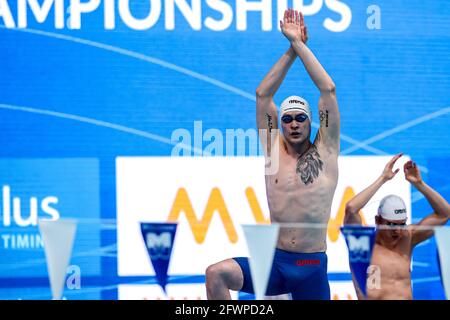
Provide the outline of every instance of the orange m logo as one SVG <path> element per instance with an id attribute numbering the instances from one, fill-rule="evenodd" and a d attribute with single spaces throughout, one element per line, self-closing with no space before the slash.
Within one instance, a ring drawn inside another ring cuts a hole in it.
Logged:
<path id="1" fill-rule="evenodd" d="M 338 211 L 335 218 L 330 218 L 328 224 L 328 228 L 327 233 L 330 241 L 335 242 L 338 240 L 340 233 L 340 228 L 344 223 L 345 209 L 347 202 L 355 196 L 355 192 L 351 187 L 347 187 L 344 192 Z M 362 225 L 367 225 L 362 211 L 360 211 L 359 214 L 362 220 Z"/>
<path id="2" fill-rule="evenodd" d="M 180 188 L 177 193 L 171 210 L 168 219 L 169 222 L 174 222 L 178 221 L 181 213 L 184 212 L 191 228 L 196 242 L 200 244 L 204 242 L 208 230 L 214 213 L 217 211 L 224 227 L 228 237 L 231 243 L 236 243 L 238 239 L 237 233 L 234 225 L 220 190 L 217 187 L 212 189 L 205 208 L 203 216 L 200 220 L 197 217 L 193 208 L 187 192 L 185 188 Z M 265 219 L 256 197 L 256 195 L 253 189 L 249 187 L 246 190 L 246 196 L 250 207 L 256 222 L 259 224 L 265 224 L 269 223 L 269 220 Z"/>
<path id="3" fill-rule="evenodd" d="M 218 188 L 213 188 L 208 199 L 203 216 L 198 220 L 188 194 L 185 188 L 179 188 L 175 197 L 175 199 L 168 218 L 169 222 L 177 222 L 182 212 L 184 212 L 194 236 L 195 241 L 199 244 L 204 242 L 212 219 L 215 212 L 218 212 L 228 238 L 231 243 L 235 243 L 239 240 L 236 230 L 222 194 Z M 343 225 L 345 213 L 345 205 L 355 194 L 351 187 L 347 187 L 345 191 L 335 218 L 330 218 L 328 225 L 328 236 L 332 242 L 336 242 L 340 234 L 340 226 Z M 256 224 L 266 224 L 270 223 L 270 219 L 266 219 L 259 204 L 253 188 L 249 187 L 244 191 Z M 361 211 L 362 225 L 367 225 L 367 224 Z"/>

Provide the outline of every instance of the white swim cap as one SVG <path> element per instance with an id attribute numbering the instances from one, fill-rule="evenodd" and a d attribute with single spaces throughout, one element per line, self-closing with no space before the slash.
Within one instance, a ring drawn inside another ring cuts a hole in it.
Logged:
<path id="1" fill-rule="evenodd" d="M 286 112 L 293 111 L 300 111 L 305 113 L 308 117 L 311 123 L 312 121 L 312 115 L 309 104 L 305 99 L 299 96 L 290 96 L 283 101 L 281 105 L 280 111 L 280 115 L 283 116 Z"/>
<path id="2" fill-rule="evenodd" d="M 399 197 L 395 195 L 388 195 L 382 199 L 378 208 L 378 215 L 387 220 L 403 220 L 407 219 L 407 213 L 406 206 L 403 200 Z"/>

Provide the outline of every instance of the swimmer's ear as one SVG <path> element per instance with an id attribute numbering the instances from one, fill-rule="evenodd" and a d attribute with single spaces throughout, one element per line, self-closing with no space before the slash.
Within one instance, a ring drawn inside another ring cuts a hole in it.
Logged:
<path id="1" fill-rule="evenodd" d="M 379 215 L 375 215 L 375 220 L 376 224 L 381 224 L 380 217 Z"/>

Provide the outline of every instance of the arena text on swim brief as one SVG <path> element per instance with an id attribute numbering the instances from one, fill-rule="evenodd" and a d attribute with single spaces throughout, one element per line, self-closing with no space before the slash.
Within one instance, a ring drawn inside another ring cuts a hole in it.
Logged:
<path id="1" fill-rule="evenodd" d="M 282 18 L 285 9 L 291 4 L 295 10 L 301 10 L 305 16 L 313 16 L 322 12 L 326 12 L 326 16 L 322 22 L 324 28 L 332 32 L 342 32 L 348 29 L 352 20 L 352 11 L 346 0 L 312 0 L 308 1 L 268 0 L 238 0 L 234 1 L 216 0 L 148 0 L 142 1 L 114 0 L 19 0 L 12 2 L 5 0 L 0 0 L 0 20 L 6 28 L 27 28 L 30 23 L 39 23 L 52 22 L 55 29 L 84 29 L 92 27 L 92 15 L 96 19 L 101 19 L 105 30 L 113 30 L 122 24 L 133 30 L 148 30 L 158 25 L 160 20 L 166 30 L 173 30 L 177 27 L 177 23 L 187 25 L 193 30 L 198 31 L 203 29 L 215 31 L 235 30 L 246 31 L 249 25 L 249 17 L 252 18 L 252 28 L 256 27 L 264 31 L 271 31 L 279 27 L 277 22 Z M 258 19 L 255 24 L 253 19 Z"/>

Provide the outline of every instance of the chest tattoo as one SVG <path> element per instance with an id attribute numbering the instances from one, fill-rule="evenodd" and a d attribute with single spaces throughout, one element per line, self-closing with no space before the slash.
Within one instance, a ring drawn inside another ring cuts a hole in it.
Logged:
<path id="1" fill-rule="evenodd" d="M 310 149 L 300 156 L 297 161 L 296 172 L 299 176 L 302 182 L 306 185 L 313 183 L 323 169 L 323 164 L 316 146 L 312 145 Z"/>

